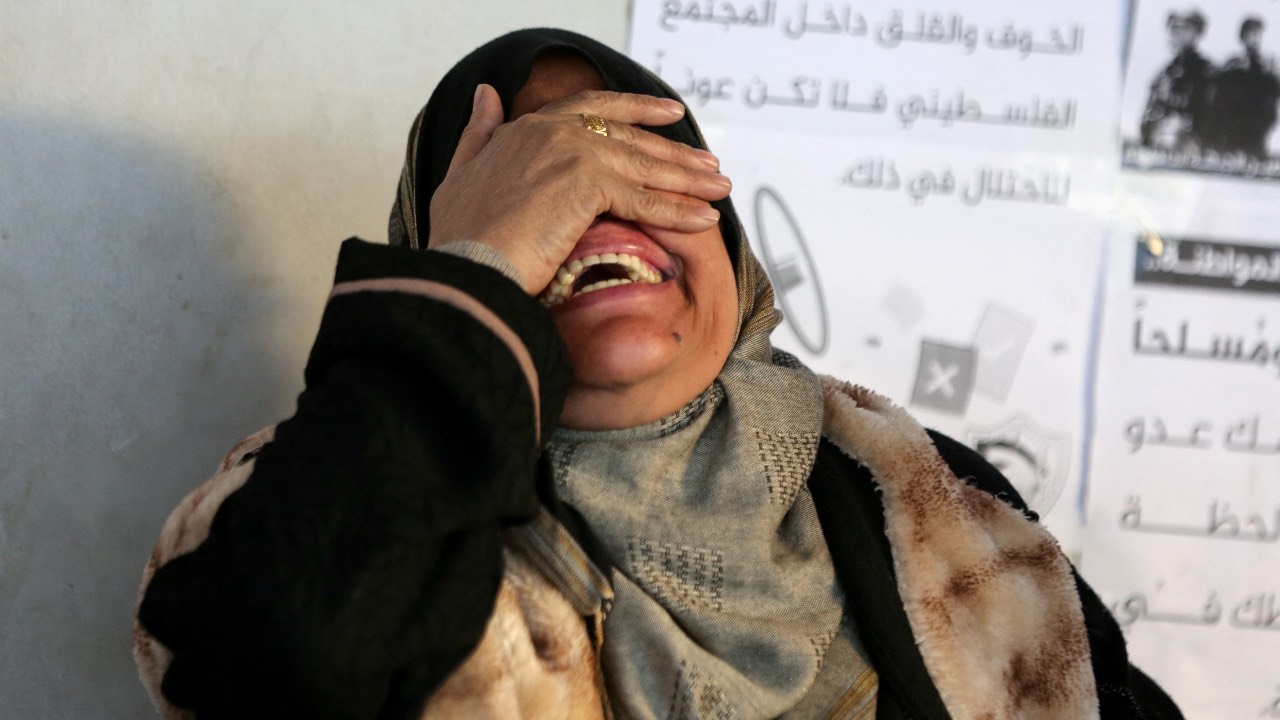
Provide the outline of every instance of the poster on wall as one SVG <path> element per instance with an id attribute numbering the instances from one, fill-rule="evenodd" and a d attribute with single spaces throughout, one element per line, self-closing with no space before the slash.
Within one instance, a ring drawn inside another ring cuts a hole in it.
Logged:
<path id="1" fill-rule="evenodd" d="M 1007 474 L 1072 554 L 1078 549 L 1092 328 L 1118 154 L 1114 130 L 1120 97 L 1120 8 L 1098 1 L 1047 9 L 1007 0 L 962 7 L 785 0 L 636 0 L 629 53 L 679 92 L 695 113 L 735 187 L 734 198 L 756 251 L 772 278 L 786 319 L 774 340 L 817 370 L 870 387 L 906 407 L 925 423 L 975 447 Z"/>
<path id="2" fill-rule="evenodd" d="M 1188 717 L 1280 717 L 1280 672 L 1272 661 L 1280 651 L 1280 237 L 1212 238 L 1121 223 L 1115 231 L 1099 358 L 1097 414 L 1089 493 L 1089 525 L 1084 541 L 1082 569 L 1127 633 L 1131 658 L 1169 689 Z"/>
<path id="3" fill-rule="evenodd" d="M 1276 107 L 1280 94 L 1275 55 L 1280 49 L 1280 27 L 1269 27 L 1275 8 L 1271 2 L 1228 0 L 1201 5 L 1143 0 L 1135 10 L 1120 121 L 1123 169 L 1118 184 L 1121 208 L 1112 230 L 1097 364 L 1096 403 L 1082 569 L 1127 633 L 1131 658 L 1172 693 L 1188 718 L 1280 718 L 1280 578 L 1280 193 Z"/>

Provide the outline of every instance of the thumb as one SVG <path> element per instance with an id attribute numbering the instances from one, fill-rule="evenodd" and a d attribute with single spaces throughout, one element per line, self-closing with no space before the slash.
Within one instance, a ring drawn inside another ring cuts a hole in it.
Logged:
<path id="1" fill-rule="evenodd" d="M 501 101 L 495 89 L 487 84 L 479 84 L 476 89 L 471 117 L 461 136 L 450 164 L 448 175 L 469 162 L 487 145 L 496 129 L 502 124 L 504 119 Z"/>

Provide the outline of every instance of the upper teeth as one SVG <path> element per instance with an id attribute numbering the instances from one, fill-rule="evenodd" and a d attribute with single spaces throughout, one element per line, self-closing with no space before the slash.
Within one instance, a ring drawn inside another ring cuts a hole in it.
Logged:
<path id="1" fill-rule="evenodd" d="M 569 262 L 559 268 L 555 277 L 539 298 L 544 306 L 551 307 L 567 301 L 570 297 L 574 297 L 602 289 L 633 283 L 657 284 L 663 281 L 662 274 L 650 264 L 638 257 L 623 253 L 604 253 L 582 257 Z M 574 292 L 573 285 L 586 269 L 593 266 L 606 264 L 616 265 L 625 269 L 627 277 L 602 280 L 583 287 Z"/>

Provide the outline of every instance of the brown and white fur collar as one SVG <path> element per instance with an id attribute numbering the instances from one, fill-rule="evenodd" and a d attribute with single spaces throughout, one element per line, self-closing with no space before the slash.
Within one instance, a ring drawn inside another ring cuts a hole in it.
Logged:
<path id="1" fill-rule="evenodd" d="M 1071 569 L 1051 534 L 1010 506 L 958 479 L 939 455 L 924 429 L 904 410 L 868 390 L 824 376 L 824 434 L 844 452 L 870 469 L 881 491 L 899 593 L 930 676 L 952 717 L 980 719 L 1031 718 L 1096 719 L 1099 709 L 1083 613 Z"/>

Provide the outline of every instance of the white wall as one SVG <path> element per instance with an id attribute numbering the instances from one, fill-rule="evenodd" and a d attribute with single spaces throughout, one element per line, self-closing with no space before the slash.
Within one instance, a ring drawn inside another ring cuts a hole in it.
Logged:
<path id="1" fill-rule="evenodd" d="M 0 511 L 0 718 L 143 718 L 151 713 L 130 659 L 130 621 L 139 573 L 163 519 L 181 496 L 204 478 L 235 440 L 290 413 L 340 241 L 351 234 L 382 241 L 409 124 L 443 71 L 470 49 L 508 29 L 548 24 L 580 31 L 622 49 L 627 19 L 627 0 L 583 4 L 548 0 L 395 3 L 267 0 L 0 0 Z"/>

